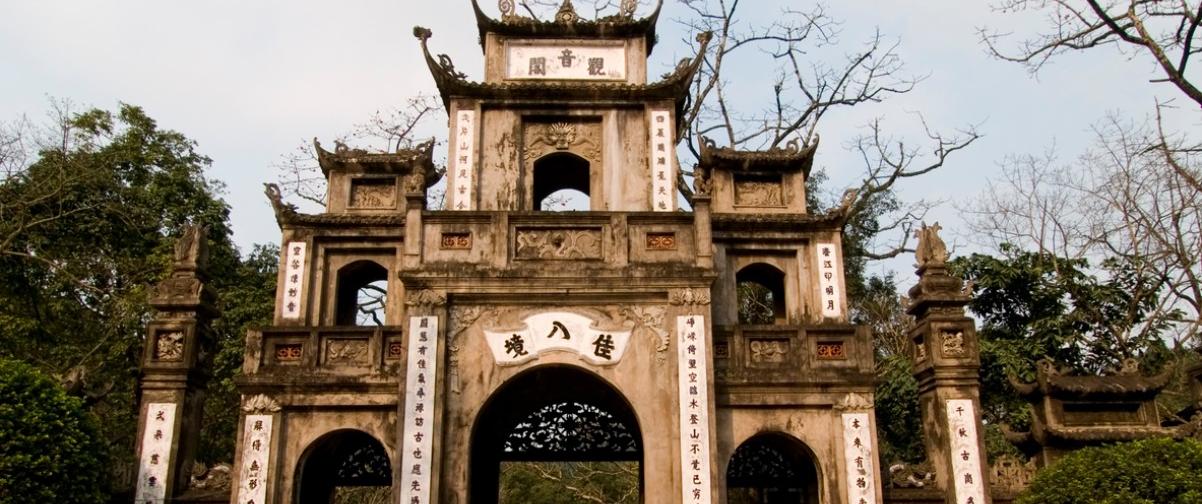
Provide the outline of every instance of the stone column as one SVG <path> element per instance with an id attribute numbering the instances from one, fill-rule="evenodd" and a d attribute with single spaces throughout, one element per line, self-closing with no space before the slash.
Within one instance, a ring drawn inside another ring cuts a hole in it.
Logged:
<path id="1" fill-rule="evenodd" d="M 983 430 L 980 418 L 979 379 L 979 347 L 974 321 L 965 315 L 964 308 L 970 300 L 960 279 L 950 275 L 946 268 L 947 251 L 938 236 L 937 225 L 919 230 L 917 283 L 909 292 L 911 302 L 906 312 L 916 317 L 916 324 L 910 333 L 915 349 L 913 373 L 918 382 L 920 405 L 923 418 L 924 442 L 928 459 L 935 469 L 937 486 L 947 494 L 947 502 L 961 504 L 981 504 L 991 502 L 989 483 L 984 470 L 987 466 Z"/>
<path id="2" fill-rule="evenodd" d="M 206 229 L 202 226 L 187 226 L 177 244 L 171 276 L 157 285 L 149 302 L 156 312 L 148 327 L 141 368 L 138 456 L 139 465 L 135 491 L 135 503 L 171 502 L 174 497 L 187 489 L 199 436 L 203 404 L 203 392 L 208 376 L 208 365 L 214 351 L 210 323 L 219 314 L 215 306 L 216 296 L 206 284 L 207 248 Z"/>

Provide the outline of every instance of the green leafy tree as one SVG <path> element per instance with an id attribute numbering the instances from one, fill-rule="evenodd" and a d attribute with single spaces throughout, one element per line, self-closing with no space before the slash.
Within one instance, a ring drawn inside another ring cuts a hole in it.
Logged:
<path id="1" fill-rule="evenodd" d="M 1180 441 L 1164 438 L 1155 438 L 1103 447 L 1090 447 L 1072 453 L 1037 474 L 1030 487 L 1017 498 L 1016 504 L 1202 504 L 1202 464 L 1202 443 L 1192 439 Z"/>
<path id="2" fill-rule="evenodd" d="M 227 205 L 220 197 L 221 185 L 205 176 L 210 162 L 184 134 L 162 128 L 139 107 L 122 104 L 116 112 L 97 109 L 75 112 L 61 103 L 47 128 L 9 128 L 0 132 L 6 138 L 23 140 L 0 144 L 21 146 L 26 152 L 0 157 L 4 170 L 0 183 L 0 356 L 29 362 L 48 375 L 57 377 L 101 419 L 102 433 L 117 466 L 132 460 L 135 433 L 138 373 L 146 323 L 153 312 L 148 304 L 149 288 L 167 275 L 175 240 L 186 223 L 203 224 L 209 228 L 211 285 L 217 290 L 226 316 L 214 326 L 219 349 L 209 398 L 216 407 L 207 408 L 219 421 L 217 429 L 205 429 L 201 457 L 207 461 L 232 460 L 232 419 L 227 418 L 237 397 L 228 380 L 238 370 L 245 326 L 270 316 L 274 289 L 273 250 L 257 250 L 244 265 L 231 241 Z"/>
<path id="3" fill-rule="evenodd" d="M 1007 375 L 1012 374 L 1029 381 L 1034 379 L 1035 363 L 1045 356 L 1078 372 L 1095 373 L 1115 368 L 1126 358 L 1138 358 L 1149 368 L 1161 367 L 1170 354 L 1159 334 L 1167 327 L 1148 317 L 1156 310 L 1160 284 L 1155 277 L 1140 274 L 1126 261 L 1104 261 L 1098 270 L 1091 269 L 1086 259 L 1067 259 L 1050 254 L 1022 251 L 1003 245 L 1004 257 L 975 254 L 954 259 L 950 264 L 952 271 L 973 285 L 975 294 L 968 308 L 978 317 L 981 346 L 981 389 L 984 419 L 991 428 L 1003 424 L 1025 427 L 1028 415 L 1026 405 L 1009 386 Z"/>
<path id="4" fill-rule="evenodd" d="M 91 503 L 104 501 L 107 478 L 105 470 L 105 445 L 99 438 L 95 419 L 85 411 L 79 399 L 68 396 L 63 388 L 28 365 L 8 359 L 0 359 L 0 504 L 32 502 Z"/>

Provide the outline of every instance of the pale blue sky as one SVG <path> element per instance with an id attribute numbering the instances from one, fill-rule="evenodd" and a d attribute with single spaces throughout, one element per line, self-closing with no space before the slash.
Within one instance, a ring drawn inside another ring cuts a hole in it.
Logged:
<path id="1" fill-rule="evenodd" d="M 432 50 L 449 54 L 470 78 L 481 78 L 481 53 L 468 0 L 367 2 L 247 1 L 169 2 L 146 0 L 101 2 L 6 2 L 0 5 L 0 67 L 4 89 L 0 96 L 0 120 L 8 121 L 22 114 L 41 120 L 49 96 L 112 109 L 120 100 L 141 106 L 164 127 L 178 130 L 198 142 L 200 151 L 214 159 L 211 176 L 226 183 L 236 241 L 245 252 L 253 243 L 278 241 L 279 233 L 260 185 L 277 177 L 271 164 L 309 138 L 333 139 L 377 110 L 401 104 L 406 96 L 435 90 L 411 32 L 416 23 L 433 29 Z M 844 21 L 841 52 L 855 50 L 874 28 L 902 43 L 899 50 L 911 72 L 931 75 L 914 92 L 887 102 L 829 116 L 820 129 L 823 139 L 817 162 L 839 186 L 855 183 L 863 167 L 845 151 L 844 141 L 866 122 L 879 115 L 898 136 L 920 139 L 914 111 L 921 111 L 933 127 L 947 130 L 973 123 L 986 136 L 935 174 L 902 185 L 902 196 L 967 201 L 980 192 L 1006 154 L 1040 152 L 1054 141 L 1069 161 L 1089 142 L 1089 126 L 1111 110 L 1142 119 L 1152 108 L 1154 94 L 1174 95 L 1162 85 L 1148 84 L 1151 67 L 1143 58 L 1132 62 L 1113 52 L 1064 56 L 1033 79 L 1021 66 L 989 59 L 977 39 L 976 27 L 988 25 L 1027 33 L 1039 28 L 1039 19 L 996 14 L 981 0 L 846 0 L 828 3 L 830 13 Z M 652 57 L 651 75 L 661 74 L 689 53 L 673 20 L 685 13 L 669 0 L 659 27 L 661 41 Z M 771 84 L 771 73 L 752 70 L 731 77 L 736 91 L 750 108 Z M 941 221 L 962 252 L 969 250 L 957 212 L 949 202 L 930 218 Z M 771 19 L 784 4 L 805 7 L 810 3 L 743 0 L 751 21 Z M 908 258 L 881 266 L 908 276 Z"/>

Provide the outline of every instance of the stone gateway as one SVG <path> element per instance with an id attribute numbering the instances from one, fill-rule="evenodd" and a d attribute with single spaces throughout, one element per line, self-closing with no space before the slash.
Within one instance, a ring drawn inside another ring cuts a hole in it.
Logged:
<path id="1" fill-rule="evenodd" d="M 274 324 L 248 334 L 241 386 L 243 401 L 229 501 L 240 504 L 328 503 L 354 489 L 373 488 L 398 504 L 518 502 L 507 486 L 514 467 L 606 467 L 625 474 L 632 486 L 621 502 L 700 504 L 718 503 L 875 504 L 888 501 L 877 449 L 872 338 L 867 328 L 849 324 L 842 247 L 843 209 L 820 215 L 807 214 L 805 191 L 817 144 L 741 152 L 698 138 L 701 149 L 690 201 L 679 198 L 678 121 L 710 37 L 698 36 L 695 54 L 658 81 L 649 80 L 647 65 L 660 9 L 637 18 L 634 2 L 623 2 L 620 14 L 593 21 L 581 20 L 566 0 L 552 22 L 523 18 L 504 0 L 501 20 L 489 18 L 473 0 L 485 59 L 483 82 L 469 81 L 445 55 L 432 56 L 433 32 L 413 29 L 450 117 L 446 174 L 434 166 L 434 143 L 383 154 L 315 144 L 330 190 L 324 214 L 301 214 L 268 189 L 283 236 Z M 946 275 L 936 231 L 926 232 L 922 278 L 912 295 L 927 448 L 936 477 L 925 502 L 990 503 L 979 414 L 976 337 L 958 281 Z M 146 353 L 143 418 L 142 472 L 138 502 L 160 502 L 185 490 L 194 447 L 196 394 L 186 378 L 202 339 L 211 301 L 200 287 L 155 301 L 170 322 L 152 324 L 162 341 Z M 585 211 L 544 212 L 544 202 L 565 190 L 575 191 Z M 200 286 L 194 251 L 177 258 L 177 283 Z M 427 189 L 446 178 L 444 207 L 427 209 Z"/>

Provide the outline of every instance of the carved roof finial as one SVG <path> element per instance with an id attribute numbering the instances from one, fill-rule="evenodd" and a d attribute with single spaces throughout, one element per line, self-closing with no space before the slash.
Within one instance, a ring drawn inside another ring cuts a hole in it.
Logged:
<path id="1" fill-rule="evenodd" d="M 180 237 L 175 244 L 174 253 L 174 269 L 177 275 L 182 274 L 202 272 L 207 267 L 208 257 L 207 226 L 200 224 L 186 224 L 183 229 Z"/>
<path id="2" fill-rule="evenodd" d="M 632 18 L 634 14 L 638 4 L 638 0 L 622 0 L 620 11 L 621 15 L 625 17 Z"/>
<path id="3" fill-rule="evenodd" d="M 930 266 L 941 267 L 945 264 L 949 256 L 946 246 L 944 242 L 939 235 L 940 226 L 938 222 L 928 227 L 924 222 L 920 229 L 914 234 L 918 240 L 915 253 L 918 268 L 925 268 Z"/>
<path id="4" fill-rule="evenodd" d="M 515 5 L 513 0 L 498 0 L 498 8 L 502 15 L 502 20 L 511 18 L 515 16 Z"/>
<path id="5" fill-rule="evenodd" d="M 555 16 L 555 21 L 564 24 L 574 24 L 579 18 L 579 17 L 575 10 L 571 0 L 564 0 L 563 4 L 560 7 Z"/>

